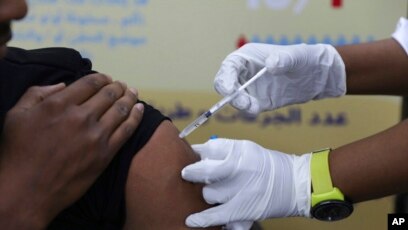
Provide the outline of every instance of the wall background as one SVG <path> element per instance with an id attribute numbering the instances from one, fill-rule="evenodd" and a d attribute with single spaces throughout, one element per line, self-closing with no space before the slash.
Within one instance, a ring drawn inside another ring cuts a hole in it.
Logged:
<path id="1" fill-rule="evenodd" d="M 95 70 L 106 73 L 139 89 L 141 97 L 169 115 L 180 130 L 221 98 L 213 91 L 212 82 L 222 60 L 242 42 L 259 42 L 275 44 L 316 43 L 327 43 L 339 45 L 372 41 L 390 37 L 400 16 L 406 16 L 408 1 L 366 0 L 355 1 L 345 0 L 216 0 L 188 0 L 30 0 L 30 16 L 15 25 L 14 41 L 10 45 L 29 49 L 50 46 L 66 46 L 74 48 L 93 61 Z M 347 96 L 340 99 L 332 99 L 293 106 L 262 114 L 258 118 L 244 116 L 231 108 L 225 108 L 202 127 L 187 137 L 190 143 L 205 142 L 210 135 L 216 134 L 223 138 L 250 139 L 268 148 L 299 154 L 326 147 L 336 147 L 373 134 L 397 123 L 400 118 L 400 97 L 377 97 Z M 261 222 L 265 229 L 382 229 L 386 228 L 387 214 L 393 212 L 393 196 L 381 199 L 357 204 L 353 216 L 346 220 L 330 224 L 299 218 L 272 220 Z"/>

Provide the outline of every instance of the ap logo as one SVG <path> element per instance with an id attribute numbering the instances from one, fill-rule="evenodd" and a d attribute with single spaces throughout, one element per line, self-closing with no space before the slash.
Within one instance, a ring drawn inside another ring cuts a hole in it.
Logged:
<path id="1" fill-rule="evenodd" d="M 393 230 L 408 229 L 408 213 L 398 213 L 394 214 L 388 214 L 388 230 Z"/>

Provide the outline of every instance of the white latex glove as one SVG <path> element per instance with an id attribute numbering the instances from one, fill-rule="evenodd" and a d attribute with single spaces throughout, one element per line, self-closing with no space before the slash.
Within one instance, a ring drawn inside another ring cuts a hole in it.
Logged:
<path id="1" fill-rule="evenodd" d="M 393 38 L 398 41 L 400 45 L 404 48 L 405 52 L 408 54 L 408 20 L 405 18 L 403 18 L 401 17 L 398 22 L 397 27 L 393 34 L 392 35 Z"/>
<path id="2" fill-rule="evenodd" d="M 244 140 L 215 139 L 199 145 L 192 145 L 195 152 L 200 155 L 201 161 L 185 167 L 182 171 L 182 177 L 186 180 L 193 182 L 206 183 L 203 189 L 203 196 L 207 203 L 219 205 L 195 214 L 190 215 L 186 220 L 186 224 L 190 227 L 204 227 L 220 225 L 226 225 L 228 229 L 249 229 L 254 221 L 277 217 L 301 216 L 310 217 L 310 211 L 311 182 L 310 175 L 310 153 L 299 156 L 286 154 L 276 151 L 266 149 L 253 142 Z"/>
<path id="3" fill-rule="evenodd" d="M 276 109 L 287 105 L 303 103 L 312 100 L 341 96 L 346 93 L 346 75 L 344 62 L 339 54 L 333 46 L 324 44 L 310 45 L 303 44 L 283 46 L 264 44 L 251 43 L 245 45 L 239 49 L 227 56 L 216 75 L 214 83 L 215 90 L 220 94 L 224 96 L 228 95 L 232 93 L 264 67 L 267 67 L 267 71 L 263 76 L 248 87 L 246 91 L 235 98 L 231 104 L 238 109 L 253 114 L 257 114 L 263 111 Z"/>

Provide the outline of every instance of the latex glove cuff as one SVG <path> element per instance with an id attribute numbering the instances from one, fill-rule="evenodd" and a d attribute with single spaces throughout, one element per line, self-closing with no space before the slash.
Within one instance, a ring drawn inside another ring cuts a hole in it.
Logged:
<path id="1" fill-rule="evenodd" d="M 306 154 L 299 156 L 295 156 L 293 171 L 294 169 L 294 175 L 296 198 L 296 203 L 298 211 L 298 216 L 311 217 L 310 211 L 311 205 L 311 185 L 310 166 L 311 154 Z"/>
<path id="2" fill-rule="evenodd" d="M 407 54 L 408 56 L 408 20 L 404 18 L 400 18 L 399 23 L 398 21 L 397 27 L 395 31 L 392 35 L 393 38 L 398 41 L 401 46 L 403 47 Z"/>

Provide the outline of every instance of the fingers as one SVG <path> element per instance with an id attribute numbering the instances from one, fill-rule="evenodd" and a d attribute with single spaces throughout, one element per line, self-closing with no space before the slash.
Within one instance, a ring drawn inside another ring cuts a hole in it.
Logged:
<path id="1" fill-rule="evenodd" d="M 144 107 L 145 106 L 141 103 L 136 103 L 138 104 L 134 105 L 132 109 L 128 118 L 123 122 L 120 125 L 113 133 L 109 141 L 109 147 L 110 145 L 112 149 L 113 147 L 113 152 L 116 152 L 125 142 L 134 132 L 140 123 L 143 117 Z"/>
<path id="2" fill-rule="evenodd" d="M 218 204 L 225 203 L 229 201 L 235 196 L 236 196 L 238 192 L 242 190 L 242 184 L 238 184 L 233 178 L 229 178 L 204 186 L 203 191 L 203 196 L 206 202 L 210 204 Z"/>
<path id="3" fill-rule="evenodd" d="M 38 86 L 30 87 L 24 94 L 17 103 L 16 106 L 22 109 L 27 109 L 31 108 L 42 101 L 47 97 L 65 88 L 65 84 L 64 83 L 60 83 L 58 84 L 47 86 Z"/>
<path id="4" fill-rule="evenodd" d="M 106 75 L 98 73 L 94 73 L 96 74 L 91 74 L 84 77 L 76 81 L 70 85 L 64 90 L 58 93 L 58 97 L 60 97 L 60 101 L 62 101 L 68 104 L 74 104 L 79 105 L 86 101 L 100 90 L 105 86 L 112 83 L 112 79 Z"/>
<path id="5" fill-rule="evenodd" d="M 222 223 L 228 220 L 223 218 L 225 214 L 221 212 L 221 213 L 216 212 L 218 211 L 220 206 L 216 206 L 218 207 L 211 208 L 201 212 L 193 214 L 187 217 L 186 221 L 186 225 L 193 228 L 205 228 L 211 226 L 222 225 L 225 223 Z"/>
<path id="6" fill-rule="evenodd" d="M 204 183 L 208 184 L 216 182 L 222 180 L 230 175 L 235 172 L 235 168 L 238 164 L 239 154 L 234 154 L 234 140 L 222 139 L 214 139 L 216 140 L 211 140 L 202 145 L 195 145 L 194 150 L 201 156 L 202 160 L 193 164 L 187 166 L 182 170 L 181 174 L 184 179 L 193 182 Z M 217 156 L 218 153 L 220 157 Z"/>
<path id="7" fill-rule="evenodd" d="M 123 83 L 118 82 L 114 82 L 105 86 L 98 92 L 82 104 L 81 107 L 85 108 L 89 111 L 96 120 L 98 120 L 106 113 L 111 111 L 107 111 L 112 107 L 116 108 L 125 116 L 129 115 L 130 110 L 136 102 L 137 98 L 137 91 L 133 94 L 130 92 L 126 92 L 127 88 Z M 125 97 L 121 97 L 126 93 Z"/>
<path id="8" fill-rule="evenodd" d="M 234 211 L 232 206 L 228 202 L 227 204 L 223 204 L 203 211 L 202 212 L 193 214 L 187 217 L 186 222 L 185 222 L 187 226 L 195 228 L 203 228 L 211 226 L 216 226 L 223 225 L 230 221 L 234 221 L 231 218 L 230 214 Z"/>
<path id="9" fill-rule="evenodd" d="M 227 229 L 231 229 L 238 230 L 244 229 L 246 230 L 251 228 L 253 221 L 248 220 L 248 217 L 239 214 L 237 209 L 238 207 L 236 203 L 232 202 L 228 202 L 211 208 L 198 213 L 193 214 L 187 217 L 185 222 L 187 226 L 195 228 L 203 228 L 213 226 L 227 225 Z"/>
<path id="10" fill-rule="evenodd" d="M 246 110 L 251 107 L 251 102 L 248 94 L 246 93 L 240 93 L 236 98 L 232 100 L 231 105 L 237 109 L 240 110 Z"/>
<path id="11" fill-rule="evenodd" d="M 241 85 L 238 80 L 240 75 L 246 75 L 247 71 L 245 64 L 245 60 L 239 56 L 233 55 L 229 55 L 223 62 L 218 72 L 215 77 L 214 83 L 214 87 L 217 92 L 222 95 L 225 96 L 229 95 L 236 91 Z"/>
<path id="12" fill-rule="evenodd" d="M 116 129 L 122 125 L 126 125 L 125 131 L 128 128 L 132 133 L 136 127 L 131 126 L 127 126 L 132 124 L 139 123 L 142 117 L 141 112 L 136 108 L 140 108 L 140 104 L 138 107 L 134 107 L 137 101 L 137 93 L 134 89 L 130 90 L 128 89 L 123 96 L 119 99 L 115 101 L 109 107 L 104 113 L 99 120 L 99 121 L 106 133 L 110 135 L 117 131 Z M 128 116 L 131 114 L 133 116 Z M 128 121 L 125 123 L 123 122 Z"/>
<path id="13" fill-rule="evenodd" d="M 239 222 L 235 222 L 227 224 L 226 227 L 227 230 L 249 230 L 252 226 L 254 222 L 252 221 L 241 221 Z"/>
<path id="14" fill-rule="evenodd" d="M 261 105 L 259 101 L 256 97 L 249 95 L 247 96 L 248 104 L 241 110 L 245 110 L 247 113 L 255 115 L 256 115 L 263 111 L 262 110 Z"/>
<path id="15" fill-rule="evenodd" d="M 225 158 L 228 153 L 224 147 L 227 145 L 228 139 L 218 138 L 216 139 L 208 140 L 205 144 L 200 144 L 192 145 L 192 148 L 196 154 L 200 156 L 201 159 L 207 159 L 220 160 L 225 159 Z"/>
<path id="16" fill-rule="evenodd" d="M 229 95 L 236 91 L 241 85 L 240 81 L 246 82 L 250 78 L 254 76 L 248 76 L 249 72 L 246 63 L 247 61 L 242 57 L 238 55 L 229 55 L 226 59 L 222 64 L 220 69 L 215 78 L 214 83 L 214 87 L 216 91 L 220 94 L 224 96 Z M 258 114 L 260 111 L 259 104 L 256 99 L 245 92 L 239 94 L 236 98 L 232 100 L 231 105 L 237 109 L 246 111 L 252 114 Z"/>
<path id="17" fill-rule="evenodd" d="M 225 163 L 224 161 L 205 159 L 207 160 L 202 160 L 198 162 L 185 167 L 181 173 L 183 179 L 193 182 L 198 183 L 203 183 L 208 184 L 213 183 L 222 179 L 231 174 L 233 169 L 224 167 Z"/>

